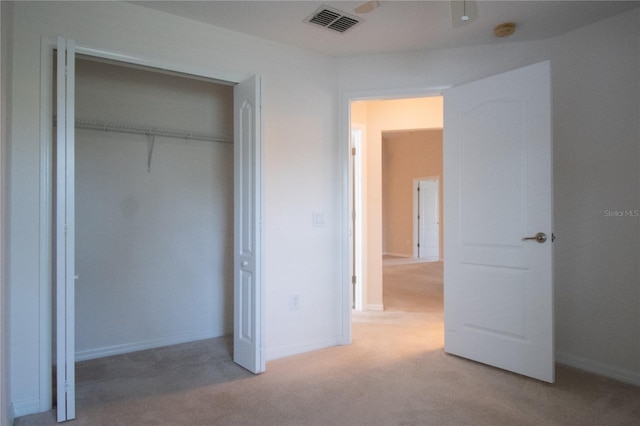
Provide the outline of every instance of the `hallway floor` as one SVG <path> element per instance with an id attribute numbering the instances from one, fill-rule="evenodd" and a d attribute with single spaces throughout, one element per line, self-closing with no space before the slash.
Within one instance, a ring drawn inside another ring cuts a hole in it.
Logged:
<path id="1" fill-rule="evenodd" d="M 394 263 L 386 262 L 383 271 L 383 302 L 385 311 L 419 312 L 428 313 L 438 313 L 443 314 L 443 262 Z"/>

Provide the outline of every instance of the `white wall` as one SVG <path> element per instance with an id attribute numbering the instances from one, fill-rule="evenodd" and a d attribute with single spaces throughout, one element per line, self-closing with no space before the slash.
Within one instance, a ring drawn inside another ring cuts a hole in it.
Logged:
<path id="1" fill-rule="evenodd" d="M 259 73 L 263 78 L 263 93 L 265 213 L 264 221 L 266 308 L 266 354 L 268 359 L 336 344 L 341 338 L 339 301 L 342 260 L 339 248 L 341 239 L 340 206 L 340 169 L 337 163 L 336 68 L 334 59 L 125 3 L 98 2 L 20 2 L 15 4 L 12 68 L 13 73 L 12 126 L 9 203 L 10 233 L 11 346 L 11 397 L 18 415 L 47 409 L 50 405 L 47 360 L 41 363 L 40 342 L 46 342 L 50 331 L 41 325 L 40 312 L 47 307 L 40 301 L 41 283 L 38 259 L 39 247 L 39 210 L 40 158 L 39 131 L 40 37 L 60 35 L 75 39 L 83 45 L 156 59 L 164 62 L 243 76 Z M 312 211 L 325 212 L 326 227 L 312 228 Z M 300 295 L 300 310 L 289 310 L 289 297 L 291 293 Z"/>
<path id="2" fill-rule="evenodd" d="M 421 254 L 424 258 L 429 241 L 417 241 L 418 228 L 415 213 L 417 198 L 414 179 L 436 178 L 438 182 L 437 195 L 438 240 L 437 244 L 439 255 L 437 260 L 442 260 L 442 236 L 444 223 L 441 219 L 443 202 L 442 180 L 442 129 L 392 132 L 383 133 L 382 153 L 383 229 L 383 254 L 405 257 L 413 257 L 417 251 L 416 243 L 421 243 Z"/>
<path id="3" fill-rule="evenodd" d="M 498 45 L 483 46 L 415 52 L 375 55 L 342 59 L 339 65 L 339 87 L 346 95 L 361 96 L 359 95 L 378 96 L 381 92 L 386 98 L 400 93 L 402 97 L 413 91 L 427 91 L 432 92 L 544 60 L 548 57 L 550 41 L 510 43 L 506 41 Z"/>
<path id="4" fill-rule="evenodd" d="M 7 174 L 6 147 L 10 132 L 8 128 L 8 123 L 10 116 L 8 109 L 10 102 L 10 69 L 8 65 L 10 56 L 10 36 L 12 29 L 13 7 L 11 3 L 0 2 L 0 27 L 1 31 L 0 62 L 0 425 L 4 426 L 11 425 L 13 417 L 10 408 L 11 399 L 9 390 L 8 357 L 9 305 L 8 301 L 6 265 L 5 259 L 7 255 L 6 244 L 6 232 L 5 223 Z"/>
<path id="5" fill-rule="evenodd" d="M 162 137 L 154 137 L 150 170 L 148 164 L 149 136 L 89 130 L 76 130 L 76 274 L 76 359 L 80 360 L 228 334 L 233 331 L 233 144 Z M 232 141 L 233 127 L 233 90 L 231 86 L 92 61 L 78 60 L 76 64 L 76 109 L 78 118 L 123 124 L 133 124 L 174 129 L 214 135 L 224 135 Z"/>
<path id="6" fill-rule="evenodd" d="M 640 373 L 638 269 L 638 224 L 632 221 L 597 223 L 589 212 L 584 225 L 581 218 L 585 212 L 559 200 L 571 191 L 591 200 L 588 209 L 623 208 L 639 202 L 638 154 L 638 46 L 639 10 L 551 40 L 367 57 L 332 59 L 127 4 L 76 2 L 47 3 L 17 2 L 12 40 L 11 125 L 9 180 L 9 280 L 11 303 L 11 397 L 18 415 L 47 408 L 45 381 L 50 371 L 41 370 L 39 344 L 49 331 L 41 328 L 40 272 L 38 268 L 40 153 L 38 128 L 40 37 L 60 35 L 75 38 L 85 45 L 246 76 L 256 73 L 264 76 L 266 301 L 267 319 L 266 342 L 268 359 L 339 342 L 340 326 L 343 234 L 338 221 L 343 216 L 340 178 L 344 161 L 338 153 L 344 151 L 339 143 L 336 83 L 344 94 L 420 90 L 455 85 L 551 58 L 554 95 L 555 139 L 556 222 L 559 229 L 556 264 L 564 264 L 556 271 L 558 346 L 567 362 L 598 368 L 608 375 L 621 371 L 625 379 L 636 379 Z M 311 228 L 311 212 L 325 212 L 328 224 L 322 228 Z M 288 298 L 293 292 L 300 295 L 300 311 L 288 310 Z M 567 176 L 565 165 L 573 166 L 572 154 L 579 168 L 575 177 Z M 594 66 L 593 72 L 571 62 L 571 57 Z M 574 93 L 573 85 L 582 85 L 584 93 Z M 622 152 L 603 149 L 610 143 Z M 615 125 L 601 119 L 614 119 Z"/>
<path id="7" fill-rule="evenodd" d="M 556 322 L 558 359 L 563 362 L 640 384 L 640 217 L 636 214 L 640 207 L 640 9 L 572 32 L 554 40 L 552 52 L 552 82 L 554 95 L 555 227 L 557 238 L 555 248 Z M 614 216 L 616 211 L 631 210 L 632 216 Z"/>
<path id="8" fill-rule="evenodd" d="M 549 40 L 525 43 L 505 43 L 500 45 L 343 59 L 340 64 L 340 86 L 346 95 L 364 93 L 370 96 L 377 91 L 384 94 L 456 85 L 551 58 L 553 84 L 555 225 L 557 237 L 555 249 L 556 322 L 558 359 L 565 363 L 640 384 L 640 219 L 636 217 L 606 217 L 605 210 L 640 210 L 639 122 L 640 40 L 640 9 L 632 11 Z"/>

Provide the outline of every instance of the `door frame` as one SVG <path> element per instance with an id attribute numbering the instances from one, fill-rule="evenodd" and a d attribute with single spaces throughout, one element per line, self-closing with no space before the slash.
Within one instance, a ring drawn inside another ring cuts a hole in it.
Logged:
<path id="1" fill-rule="evenodd" d="M 39 252 L 38 256 L 40 317 L 39 322 L 39 411 L 46 411 L 52 409 L 53 385 L 51 370 L 53 358 L 53 341 L 52 328 L 55 324 L 53 317 L 53 284 L 52 267 L 55 261 L 52 248 L 54 227 L 53 222 L 54 205 L 53 200 L 53 186 L 54 154 L 52 142 L 53 121 L 52 117 L 53 87 L 53 60 L 57 43 L 56 38 L 42 37 L 40 59 L 40 136 L 39 145 L 40 149 L 39 204 Z M 75 44 L 75 55 L 84 55 L 105 60 L 111 60 L 172 73 L 179 73 L 207 79 L 223 84 L 234 86 L 250 78 L 251 74 L 230 73 L 217 69 L 210 69 L 148 57 L 97 48 L 82 44 Z M 258 196 L 260 216 L 264 216 L 264 197 L 261 192 Z M 264 309 L 256 318 L 261 328 L 266 327 Z M 264 279 L 260 279 L 259 303 L 264 303 Z M 261 255 L 264 251 L 264 241 L 261 237 L 258 246 Z M 256 160 L 262 163 L 262 153 Z M 262 184 L 263 178 L 261 173 L 258 178 Z M 264 277 L 263 271 L 259 271 L 260 276 Z M 262 139 L 257 142 L 262 146 Z"/>
<path id="2" fill-rule="evenodd" d="M 410 88 L 394 90 L 379 89 L 375 90 L 345 91 L 340 94 L 339 113 L 340 145 L 338 150 L 339 162 L 342 172 L 342 198 L 341 203 L 342 221 L 342 267 L 340 289 L 341 335 L 339 341 L 344 346 L 352 343 L 352 278 L 353 274 L 352 249 L 352 229 L 351 206 L 353 198 L 352 190 L 353 186 L 352 178 L 351 143 L 351 103 L 357 101 L 387 100 L 442 96 L 445 90 L 452 86 L 443 86 L 420 88 Z M 359 269 L 366 275 L 366 259 L 361 255 L 362 262 Z M 361 293 L 366 295 L 366 290 Z M 362 247 L 359 252 L 363 252 Z"/>
<path id="3" fill-rule="evenodd" d="M 352 213 L 352 228 L 350 234 L 351 241 L 350 245 L 351 251 L 350 253 L 351 259 L 353 291 L 352 308 L 359 312 L 364 310 L 363 302 L 366 298 L 366 287 L 362 285 L 366 280 L 362 262 L 363 262 L 363 244 L 362 233 L 365 228 L 364 224 L 362 188 L 363 152 L 363 142 L 366 138 L 366 125 L 359 123 L 353 123 L 350 129 L 350 134 L 351 146 L 353 150 L 351 157 L 350 171 L 351 187 L 350 209 Z M 354 131 L 358 131 L 360 137 L 357 141 L 353 139 L 353 135 Z"/>
<path id="4" fill-rule="evenodd" d="M 440 178 L 437 176 L 427 176 L 429 177 L 414 178 L 413 181 L 413 251 L 413 257 L 417 259 L 419 258 L 419 250 L 417 245 L 420 240 L 419 237 L 420 233 L 418 215 L 420 213 L 419 196 L 417 189 L 422 181 L 432 181 L 436 182 L 437 193 L 436 196 L 437 210 L 436 208 L 438 223 L 438 227 L 441 220 L 440 213 Z M 438 256 L 434 261 L 439 260 L 441 251 L 440 240 L 440 231 L 439 231 L 437 240 L 438 252 Z"/>

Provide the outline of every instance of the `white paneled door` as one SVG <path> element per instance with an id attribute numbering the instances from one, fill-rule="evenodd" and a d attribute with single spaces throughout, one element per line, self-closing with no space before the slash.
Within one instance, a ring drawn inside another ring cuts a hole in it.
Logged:
<path id="1" fill-rule="evenodd" d="M 551 121 L 550 68 L 547 61 L 446 90 L 444 101 L 444 189 L 445 241 L 444 245 L 445 313 L 445 352 L 549 382 L 554 382 L 552 248 Z"/>
<path id="2" fill-rule="evenodd" d="M 439 205 L 438 201 L 439 195 L 439 180 L 435 179 L 418 180 L 418 233 L 418 257 L 422 259 L 435 260 L 439 260 Z"/>
<path id="3" fill-rule="evenodd" d="M 75 161 L 75 104 L 74 100 L 75 56 L 75 42 L 61 37 L 57 41 L 57 99 L 56 146 L 55 159 L 56 165 L 55 188 L 56 197 L 55 202 L 55 278 L 56 306 L 56 390 L 57 418 L 58 422 L 74 419 L 75 415 L 75 247 L 74 191 Z"/>
<path id="4" fill-rule="evenodd" d="M 234 361 L 253 373 L 263 372 L 266 366 L 263 350 L 263 293 L 262 288 L 261 225 L 262 210 L 261 167 L 262 162 L 261 141 L 261 80 L 256 76 L 234 86 L 234 160 L 235 194 L 234 287 Z"/>

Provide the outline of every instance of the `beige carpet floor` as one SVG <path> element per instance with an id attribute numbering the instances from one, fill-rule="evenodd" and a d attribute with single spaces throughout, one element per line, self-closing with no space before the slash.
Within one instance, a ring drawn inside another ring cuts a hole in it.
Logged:
<path id="1" fill-rule="evenodd" d="M 640 388 L 561 366 L 557 367 L 557 383 L 550 385 L 473 362 L 447 355 L 443 351 L 442 296 L 442 263 L 435 263 L 385 266 L 384 311 L 353 314 L 353 345 L 330 348 L 268 362 L 266 372 L 256 377 L 231 362 L 231 341 L 226 337 L 77 363 L 77 419 L 71 424 L 82 425 L 640 425 Z M 55 425 L 55 412 L 51 411 L 17 419 L 15 425 Z"/>

